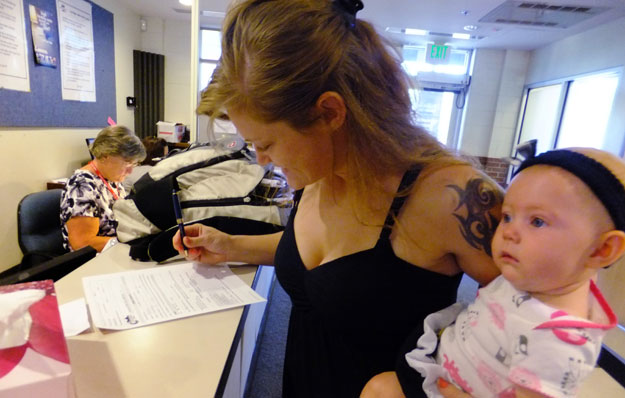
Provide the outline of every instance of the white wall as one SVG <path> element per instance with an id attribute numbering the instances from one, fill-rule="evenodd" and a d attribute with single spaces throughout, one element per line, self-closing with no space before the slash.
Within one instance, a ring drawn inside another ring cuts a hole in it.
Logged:
<path id="1" fill-rule="evenodd" d="M 512 146 L 527 69 L 530 54 L 526 51 L 491 49 L 477 49 L 474 54 L 472 77 L 462 122 L 462 130 L 459 147 L 462 152 L 475 156 L 501 157 L 508 156 Z"/>
<path id="2" fill-rule="evenodd" d="M 474 52 L 471 83 L 466 101 L 461 128 L 461 134 L 459 142 L 459 149 L 463 152 L 475 156 L 487 156 L 492 130 L 503 67 L 505 59 L 505 50 L 487 49 L 479 49 Z"/>
<path id="3" fill-rule="evenodd" d="M 165 55 L 165 110 L 164 121 L 187 124 L 191 123 L 189 110 L 190 104 L 190 71 L 191 27 L 189 21 L 165 20 L 154 17 L 145 17 L 147 24 L 147 32 L 141 32 L 141 50 Z"/>
<path id="4" fill-rule="evenodd" d="M 0 159 L 0 232 L 0 271 L 7 269 L 20 262 L 22 255 L 17 242 L 17 206 L 22 197 L 29 193 L 44 190 L 46 181 L 56 178 L 69 176 L 79 166 L 90 158 L 83 138 L 95 136 L 100 129 L 70 128 L 24 128 L 0 127 L 0 145 L 3 149 Z M 115 0 L 94 0 L 97 4 L 114 14 L 116 96 L 117 100 L 117 123 L 134 128 L 134 111 L 125 106 L 125 97 L 133 95 L 133 59 L 132 50 L 140 47 L 139 32 L 139 16 Z"/>
<path id="5" fill-rule="evenodd" d="M 507 50 L 505 56 L 500 85 L 497 100 L 490 143 L 487 156 L 497 158 L 505 157 L 510 155 L 516 130 L 520 109 L 527 70 L 530 58 L 530 52 L 526 51 L 521 51 Z"/>

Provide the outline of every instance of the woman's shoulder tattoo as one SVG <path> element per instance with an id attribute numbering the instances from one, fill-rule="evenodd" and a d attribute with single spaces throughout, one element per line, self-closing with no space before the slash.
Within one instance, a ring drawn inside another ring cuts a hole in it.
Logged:
<path id="1" fill-rule="evenodd" d="M 490 211 L 501 204 L 503 200 L 503 193 L 489 181 L 483 178 L 477 177 L 469 180 L 464 188 L 460 186 L 451 184 L 445 187 L 453 190 L 458 196 L 458 204 L 453 213 L 459 223 L 459 229 L 468 244 L 477 249 L 483 250 L 490 256 L 492 255 L 491 250 L 491 242 L 499 221 Z"/>

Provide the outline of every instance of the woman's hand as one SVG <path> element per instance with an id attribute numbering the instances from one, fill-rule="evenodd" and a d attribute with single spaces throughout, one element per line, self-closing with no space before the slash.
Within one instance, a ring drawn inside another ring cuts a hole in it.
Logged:
<path id="1" fill-rule="evenodd" d="M 187 260 L 196 261 L 208 264 L 215 264 L 228 261 L 227 255 L 229 248 L 231 236 L 211 227 L 197 223 L 184 227 L 185 235 L 184 244 L 188 251 Z M 177 231 L 172 240 L 173 247 L 181 254 L 184 255 L 184 249 L 180 237 L 180 231 Z"/>
<path id="2" fill-rule="evenodd" d="M 440 393 L 446 398 L 472 398 L 472 396 L 460 390 L 445 380 L 440 377 L 437 381 L 437 385 Z"/>

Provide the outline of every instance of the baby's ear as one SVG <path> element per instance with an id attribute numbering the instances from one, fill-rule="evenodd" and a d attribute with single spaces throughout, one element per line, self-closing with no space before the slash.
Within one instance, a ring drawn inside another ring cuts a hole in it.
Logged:
<path id="1" fill-rule="evenodd" d="M 592 267 L 597 269 L 606 267 L 617 261 L 625 252 L 625 232 L 618 230 L 612 230 L 602 234 L 599 240 L 599 244 L 595 251 L 590 255 L 590 264 Z"/>

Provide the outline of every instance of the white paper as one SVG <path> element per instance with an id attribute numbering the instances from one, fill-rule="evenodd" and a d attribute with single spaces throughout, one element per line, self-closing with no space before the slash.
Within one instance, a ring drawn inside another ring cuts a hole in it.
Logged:
<path id="1" fill-rule="evenodd" d="M 29 92 L 30 90 L 29 73 L 26 44 L 24 12 L 23 0 L 0 0 L 0 89 L 6 89 Z"/>
<path id="2" fill-rule="evenodd" d="M 208 266 L 195 263 L 188 262 L 167 266 L 160 266 L 144 270 L 131 271 L 87 277 L 83 278 L 83 288 L 93 323 L 97 327 L 103 329 L 123 330 L 186 317 L 247 305 L 265 300 L 247 285 L 226 266 Z"/>
<path id="3" fill-rule="evenodd" d="M 90 328 L 90 324 L 88 318 L 86 303 L 84 298 L 78 299 L 59 306 L 59 310 L 64 333 L 65 337 L 75 336 Z"/>
<path id="4" fill-rule="evenodd" d="M 91 4 L 82 0 L 57 0 L 57 10 L 59 34 L 62 95 L 62 100 L 73 100 L 87 102 L 96 102 L 95 77 L 95 63 Z"/>

